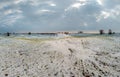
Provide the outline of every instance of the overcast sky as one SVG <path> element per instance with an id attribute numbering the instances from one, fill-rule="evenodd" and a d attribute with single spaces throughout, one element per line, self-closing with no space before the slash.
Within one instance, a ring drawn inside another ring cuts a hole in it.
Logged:
<path id="1" fill-rule="evenodd" d="M 120 29 L 120 0 L 0 0 L 0 32 L 30 32 L 28 31 L 35 32 L 45 32 L 64 31 L 77 31 L 82 30 L 95 31 L 101 29 L 106 29 L 104 30 L 111 29 L 115 31 L 119 31 Z"/>

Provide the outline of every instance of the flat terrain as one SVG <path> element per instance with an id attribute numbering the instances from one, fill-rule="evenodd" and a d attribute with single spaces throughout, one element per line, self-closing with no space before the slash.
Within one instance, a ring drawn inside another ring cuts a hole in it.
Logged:
<path id="1" fill-rule="evenodd" d="M 0 77 L 120 77 L 120 37 L 118 36 L 100 36 L 82 37 L 68 37 L 64 38 L 44 39 L 37 38 L 13 37 L 5 37 L 1 36 L 0 39 Z"/>

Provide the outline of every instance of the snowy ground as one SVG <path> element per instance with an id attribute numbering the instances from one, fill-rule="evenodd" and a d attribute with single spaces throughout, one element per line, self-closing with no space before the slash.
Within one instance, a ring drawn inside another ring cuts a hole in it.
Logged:
<path id="1" fill-rule="evenodd" d="M 120 37 L 118 36 L 101 36 L 81 37 L 71 37 L 50 39 L 33 38 L 27 37 L 28 38 L 22 37 L 6 37 L 0 36 L 0 77 L 120 77 Z"/>

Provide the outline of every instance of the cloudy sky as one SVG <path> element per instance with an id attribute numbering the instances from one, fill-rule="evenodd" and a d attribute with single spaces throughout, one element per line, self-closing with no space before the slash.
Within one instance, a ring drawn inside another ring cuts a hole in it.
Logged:
<path id="1" fill-rule="evenodd" d="M 45 32 L 64 31 L 77 31 L 82 30 L 91 31 L 95 31 L 100 29 L 104 29 L 106 30 L 111 29 L 115 31 L 119 31 L 120 29 L 120 0 L 0 0 L 0 32 L 30 32 L 28 31 L 35 32 Z"/>

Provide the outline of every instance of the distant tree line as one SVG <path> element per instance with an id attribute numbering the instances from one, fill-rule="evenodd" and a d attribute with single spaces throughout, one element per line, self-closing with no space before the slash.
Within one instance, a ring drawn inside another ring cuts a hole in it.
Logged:
<path id="1" fill-rule="evenodd" d="M 36 33 L 36 34 L 42 34 L 42 35 L 46 35 L 47 34 L 47 35 L 50 34 L 50 35 L 56 35 L 57 33 Z M 110 36 L 111 34 L 115 34 L 115 32 L 112 32 L 112 30 L 111 29 L 108 30 L 108 33 Z M 102 34 L 105 34 L 104 30 L 103 29 L 99 30 L 99 32 L 101 36 Z M 11 33 L 10 32 L 5 33 L 6 36 L 10 36 L 11 34 L 16 34 L 15 32 Z M 28 34 L 28 35 L 34 34 L 34 33 L 28 32 L 28 33 L 22 33 L 22 34 Z M 60 33 L 63 33 L 63 34 L 69 34 L 69 32 L 60 32 Z M 83 33 L 83 31 L 79 31 L 78 34 L 80 34 Z M 59 33 L 59 32 L 58 32 Z"/>
<path id="2" fill-rule="evenodd" d="M 111 31 L 113 30 L 109 29 L 108 32 L 109 35 L 114 34 L 116 33 Z M 101 35 L 106 33 L 104 31 L 102 28 L 100 31 L 99 29 L 99 32 Z"/>

